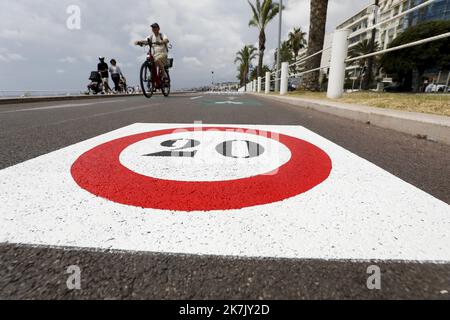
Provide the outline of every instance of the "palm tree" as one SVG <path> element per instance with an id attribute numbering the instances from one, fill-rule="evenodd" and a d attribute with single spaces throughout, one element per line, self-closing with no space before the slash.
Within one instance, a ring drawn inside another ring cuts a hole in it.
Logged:
<path id="1" fill-rule="evenodd" d="M 289 33 L 288 38 L 289 45 L 294 54 L 294 57 L 296 61 L 298 56 L 300 50 L 306 47 L 307 42 L 305 38 L 306 34 L 306 33 L 301 30 L 301 28 L 294 28 L 294 30 Z"/>
<path id="2" fill-rule="evenodd" d="M 377 50 L 378 46 L 378 42 L 374 42 L 373 47 L 372 49 L 372 46 L 371 41 L 367 39 L 364 40 L 359 42 L 350 50 L 349 55 L 351 57 L 356 57 L 368 54 L 372 52 L 372 50 Z M 368 61 L 368 58 L 364 58 L 359 60 L 359 65 L 361 66 L 365 66 L 367 61 Z"/>
<path id="3" fill-rule="evenodd" d="M 284 41 L 281 43 L 280 50 L 280 61 L 287 62 L 290 64 L 294 62 L 294 55 L 290 45 L 289 41 Z M 274 55 L 274 69 L 277 69 L 276 62 L 278 54 L 278 49 L 276 49 Z"/>
<path id="4" fill-rule="evenodd" d="M 375 62 L 375 57 L 369 57 L 368 64 L 368 71 L 364 81 L 364 89 L 368 90 L 372 79 L 373 68 L 374 60 Z M 369 44 L 370 45 L 370 49 L 368 53 L 373 53 L 375 49 L 376 41 L 376 39 L 375 41 L 377 29 L 373 27 L 371 37 Z M 375 0 L 374 3 L 374 7 L 379 7 L 380 0 Z M 375 13 L 373 19 L 373 24 L 376 24 L 377 18 Z"/>
<path id="5" fill-rule="evenodd" d="M 259 29 L 259 55 L 258 72 L 258 76 L 262 76 L 263 61 L 264 55 L 266 39 L 265 28 L 272 19 L 279 13 L 280 7 L 279 3 L 275 3 L 271 0 L 263 0 L 262 5 L 260 0 L 255 0 L 255 5 L 250 2 L 250 0 L 247 0 L 253 12 L 253 16 L 248 25 L 255 27 Z"/>
<path id="6" fill-rule="evenodd" d="M 257 80 L 258 77 L 257 72 L 258 71 L 257 68 L 252 71 L 251 70 L 250 76 L 250 80 Z M 268 67 L 270 66 L 264 65 L 262 70 L 262 74 L 265 75 L 266 72 L 271 72 L 271 69 Z"/>
<path id="7" fill-rule="evenodd" d="M 238 64 L 237 71 L 238 73 L 237 78 L 239 81 L 241 87 L 245 85 L 244 78 L 245 71 L 244 64 L 240 64 L 239 66 Z"/>
<path id="8" fill-rule="evenodd" d="M 241 80 L 243 84 L 247 83 L 249 74 L 249 70 L 251 63 L 251 61 L 255 59 L 257 56 L 257 50 L 254 46 L 250 45 L 245 45 L 241 50 L 236 53 L 235 63 L 240 63 L 239 71 L 242 72 L 242 76 Z"/>
<path id="9" fill-rule="evenodd" d="M 328 0 L 310 0 L 310 23 L 307 56 L 311 55 L 323 49 L 328 6 Z M 308 90 L 315 91 L 320 91 L 320 86 L 319 81 L 320 71 L 315 72 L 311 72 L 305 75 L 302 87 Z M 306 70 L 312 70 L 320 67 L 322 55 L 319 54 L 306 61 Z"/>
<path id="10" fill-rule="evenodd" d="M 378 50 L 378 44 L 376 41 L 372 43 L 372 41 L 367 39 L 364 40 L 359 42 L 350 50 L 349 55 L 349 56 L 353 58 L 354 57 L 362 56 L 373 52 L 374 50 Z M 366 69 L 365 70 L 364 75 L 364 79 L 360 79 L 366 81 L 369 74 L 369 68 L 373 68 L 373 60 L 371 66 L 369 62 L 370 62 L 368 58 L 363 58 L 365 59 L 359 59 L 358 62 L 361 73 L 360 73 L 362 76 L 362 70 Z"/>

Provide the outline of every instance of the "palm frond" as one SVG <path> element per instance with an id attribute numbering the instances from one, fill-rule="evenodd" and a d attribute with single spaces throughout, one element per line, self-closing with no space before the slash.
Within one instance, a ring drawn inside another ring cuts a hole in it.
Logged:
<path id="1" fill-rule="evenodd" d="M 265 23 L 269 23 L 274 18 L 278 15 L 280 8 L 279 4 L 274 4 L 271 11 L 269 13 L 266 20 L 267 22 Z"/>
<path id="2" fill-rule="evenodd" d="M 256 23 L 259 28 L 260 26 L 260 21 L 259 16 L 258 12 L 259 13 L 255 7 L 250 1 L 251 0 L 247 0 L 247 1 L 249 4 L 253 12 L 253 16 L 251 20 L 252 21 L 254 20 Z M 250 23 L 249 24 L 250 26 Z"/>
<path id="3" fill-rule="evenodd" d="M 267 18 L 272 7 L 273 7 L 272 0 L 264 0 L 264 2 L 260 12 L 261 19 L 265 26 L 267 23 Z"/>
<path id="4" fill-rule="evenodd" d="M 254 18 L 252 18 L 249 22 L 248 26 L 250 27 L 253 26 L 259 28 L 259 24 L 257 20 Z"/>

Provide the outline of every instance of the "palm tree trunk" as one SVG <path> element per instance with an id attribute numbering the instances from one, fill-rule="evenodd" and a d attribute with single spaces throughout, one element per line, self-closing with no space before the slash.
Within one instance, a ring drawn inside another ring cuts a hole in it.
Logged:
<path id="1" fill-rule="evenodd" d="M 311 55 L 323 49 L 328 6 L 328 0 L 311 0 L 309 38 L 308 43 L 307 56 Z M 320 70 L 315 72 L 312 72 L 305 75 L 302 88 L 312 91 L 319 91 L 320 89 L 319 79 L 320 75 Z M 311 70 L 320 67 L 322 56 L 322 54 L 318 54 L 312 58 L 308 59 L 306 65 L 306 70 Z"/>
<path id="2" fill-rule="evenodd" d="M 372 78 L 373 71 L 374 57 L 369 57 L 368 64 L 368 66 L 363 86 L 364 90 L 368 90 L 370 87 L 370 85 Z M 369 53 L 373 53 L 374 52 L 376 36 L 376 29 L 372 29 L 372 31 L 370 43 L 370 48 Z M 379 0 L 375 0 L 374 6 L 379 6 Z M 373 21 L 373 24 L 377 23 L 376 22 L 376 14 Z"/>
<path id="3" fill-rule="evenodd" d="M 299 51 L 294 51 L 294 63 L 295 63 L 297 62 L 298 54 Z M 294 68 L 294 73 L 297 74 L 297 69 L 298 65 L 295 65 Z"/>
<path id="4" fill-rule="evenodd" d="M 258 72 L 258 77 L 262 77 L 263 60 L 264 54 L 264 50 L 260 50 L 259 55 Z"/>
<path id="5" fill-rule="evenodd" d="M 247 92 L 247 88 L 248 78 L 249 67 L 247 63 L 246 69 L 244 73 L 244 77 L 245 81 L 244 79 L 245 92 Z"/>
<path id="6" fill-rule="evenodd" d="M 264 30 L 262 30 L 260 31 L 259 40 L 259 50 L 258 72 L 257 70 L 258 77 L 262 77 L 263 61 L 265 49 L 266 36 Z"/>

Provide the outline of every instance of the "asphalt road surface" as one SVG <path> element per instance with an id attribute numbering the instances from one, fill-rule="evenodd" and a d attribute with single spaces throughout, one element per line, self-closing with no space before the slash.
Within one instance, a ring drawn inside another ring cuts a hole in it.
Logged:
<path id="1" fill-rule="evenodd" d="M 2 243 L 0 247 L 0 298 L 6 299 L 267 299 L 450 299 L 450 263 L 421 263 L 393 261 L 312 260 L 189 255 L 139 252 L 91 250 L 71 248 L 60 248 Z M 156 96 L 150 100 L 140 97 L 61 102 L 30 103 L 18 105 L 0 105 L 0 170 L 135 123 L 173 123 L 192 124 L 198 120 L 206 124 L 284 125 L 302 126 L 348 150 L 450 205 L 450 146 L 420 139 L 398 132 L 339 118 L 305 108 L 295 107 L 253 96 L 211 95 L 198 93 L 177 95 L 166 98 Z M 78 265 L 82 270 L 82 290 L 69 290 L 66 285 L 67 269 L 71 265 Z M 368 290 L 367 285 L 367 268 L 374 263 L 381 268 L 382 290 Z"/>

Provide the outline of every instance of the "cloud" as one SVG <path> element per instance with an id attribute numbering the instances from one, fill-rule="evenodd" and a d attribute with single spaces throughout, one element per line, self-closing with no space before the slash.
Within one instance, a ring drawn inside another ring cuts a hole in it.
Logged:
<path id="1" fill-rule="evenodd" d="M 243 11 L 235 9 L 241 7 L 247 8 L 247 4 L 243 6 L 237 2 L 229 3 L 225 6 L 222 1 L 212 0 L 182 1 L 173 0 L 151 0 L 152 8 L 151 12 L 142 23 L 129 24 L 124 28 L 129 32 L 130 38 L 128 43 L 132 43 L 135 39 L 144 39 L 150 32 L 149 25 L 158 20 L 164 33 L 168 36 L 173 48 L 170 53 L 175 59 L 176 66 L 171 73 L 175 84 L 179 82 L 180 86 L 199 85 L 209 82 L 209 72 L 214 69 L 221 79 L 235 79 L 235 68 L 230 68 L 233 64 L 235 52 L 239 50 L 244 44 L 242 37 L 242 30 L 243 20 L 239 13 Z M 194 75 L 189 71 L 194 67 L 205 66 L 205 71 Z"/>
<path id="2" fill-rule="evenodd" d="M 58 60 L 63 63 L 68 63 L 73 64 L 78 62 L 78 59 L 74 57 L 68 56 L 60 59 Z"/>
<path id="3" fill-rule="evenodd" d="M 276 50 L 275 48 L 267 50 L 266 49 L 264 56 L 264 63 L 271 68 L 274 65 L 275 61 L 274 59 Z"/>
<path id="4" fill-rule="evenodd" d="M 23 33 L 19 30 L 9 29 L 2 29 L 4 30 L 0 30 L 0 39 L 12 39 L 16 40 L 21 38 L 23 37 Z"/>
<path id="5" fill-rule="evenodd" d="M 4 48 L 0 48 L 0 61 L 6 63 L 8 63 L 20 61 L 26 61 L 26 57 L 25 59 L 21 54 L 13 52 L 10 52 L 8 49 Z"/>
<path id="6" fill-rule="evenodd" d="M 199 67 L 203 65 L 196 57 L 183 57 L 182 60 L 183 63 L 190 66 L 195 67 Z"/>
<path id="7" fill-rule="evenodd" d="M 6 50 L 0 52 L 0 61 L 2 65 L 0 76 L 0 89 L 9 90 L 19 89 L 23 87 L 45 89 L 85 88 L 90 71 L 96 69 L 99 55 L 117 60 L 131 85 L 137 85 L 140 65 L 145 58 L 145 49 L 134 47 L 133 42 L 138 39 L 144 39 L 150 32 L 150 24 L 156 21 L 160 23 L 163 33 L 167 34 L 173 47 L 169 55 L 175 59 L 175 65 L 171 72 L 174 86 L 179 88 L 210 84 L 210 71 L 215 70 L 216 81 L 234 81 L 236 77 L 235 54 L 246 44 L 256 43 L 258 38 L 258 29 L 248 27 L 251 11 L 246 1 L 199 0 L 191 1 L 169 0 L 134 0 L 131 5 L 111 5 L 111 1 L 101 0 L 94 1 L 86 0 L 2 0 L 2 17 L 0 21 L 0 46 Z M 309 24 L 309 0 L 285 0 L 286 9 L 284 13 L 283 38 L 287 37 L 288 32 L 295 26 L 301 26 L 306 32 Z M 327 30 L 331 31 L 340 22 L 361 8 L 368 0 L 330 0 L 329 15 Z M 277 45 L 278 25 L 276 19 L 267 26 L 267 49 L 265 55 L 265 63 L 269 65 L 273 64 L 273 52 Z M 66 12 L 67 7 L 74 4 L 81 8 L 81 30 L 69 30 L 65 22 L 69 16 Z M 64 63 L 65 74 L 71 74 L 62 83 L 59 77 L 41 77 L 50 70 L 55 70 L 55 63 Z M 193 67 L 198 68 L 198 72 L 191 72 Z M 27 74 L 26 80 L 22 75 Z"/>

